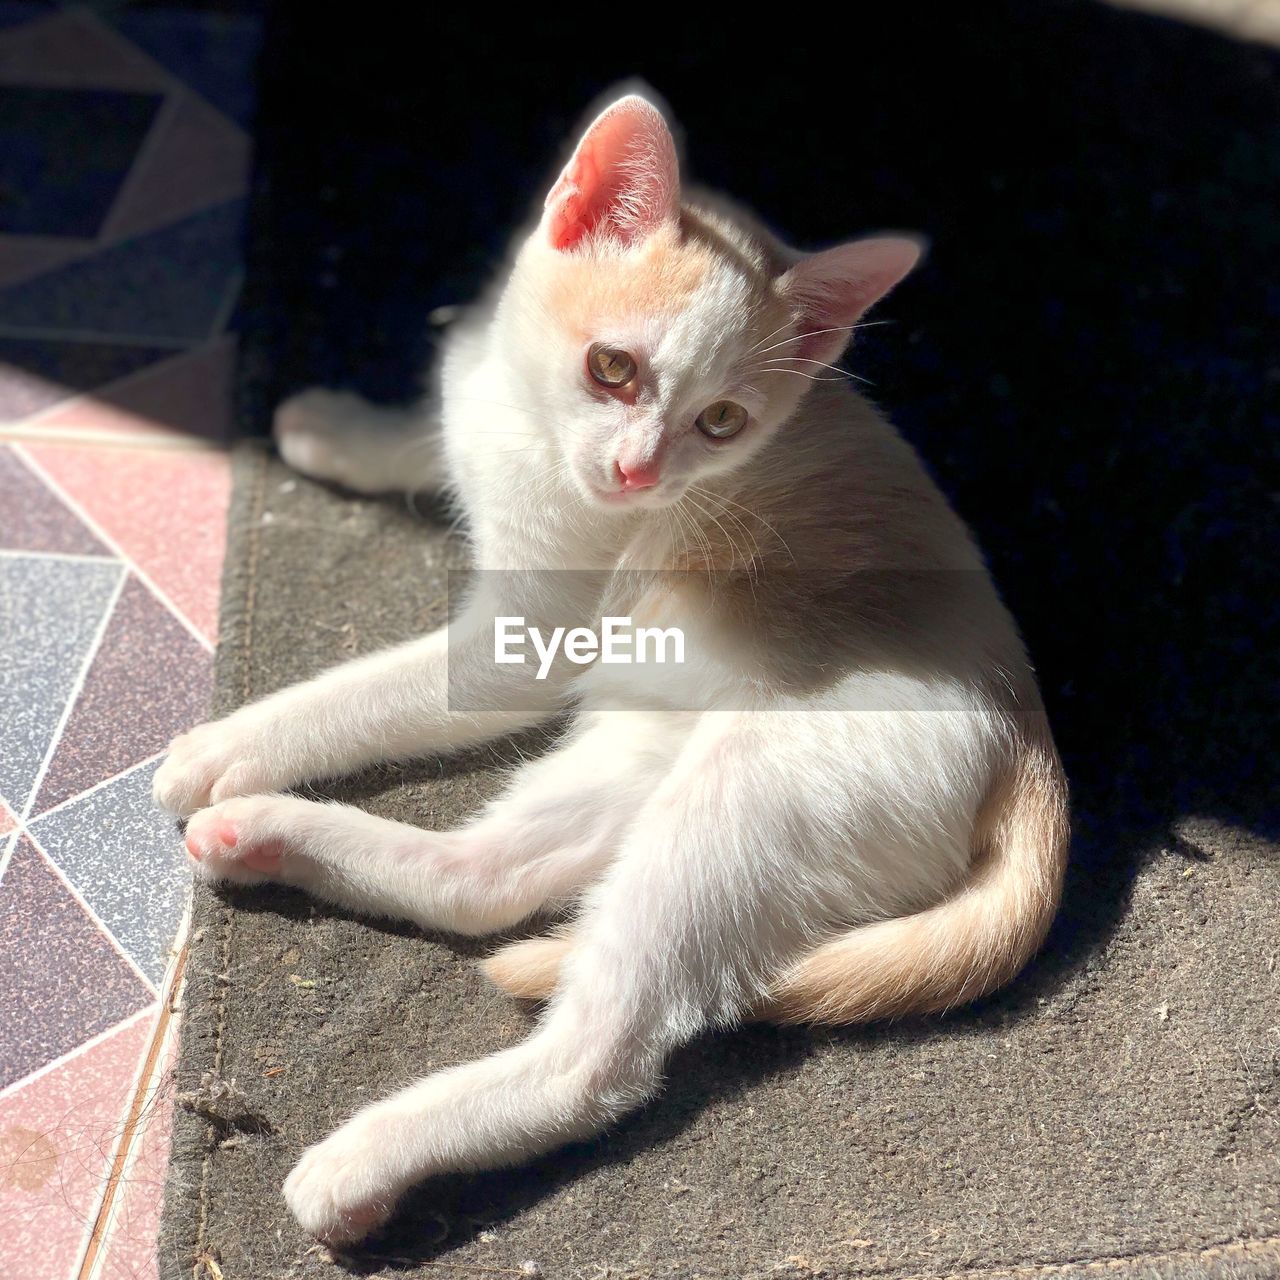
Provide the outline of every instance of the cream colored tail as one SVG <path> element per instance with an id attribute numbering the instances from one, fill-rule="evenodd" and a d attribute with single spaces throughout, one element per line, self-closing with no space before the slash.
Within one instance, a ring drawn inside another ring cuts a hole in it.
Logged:
<path id="1" fill-rule="evenodd" d="M 968 882 L 949 899 L 920 913 L 854 928 L 809 952 L 776 983 L 755 1017 L 782 1022 L 852 1023 L 946 1009 L 982 996 L 1011 980 L 1037 950 L 1057 910 L 1069 838 L 1066 781 L 1047 729 L 1027 745 L 988 798 L 978 826 L 974 865 Z M 570 935 L 554 935 L 508 945 L 482 964 L 483 971 L 496 986 L 520 998 L 546 999 L 554 990 L 562 960 L 574 943 Z"/>

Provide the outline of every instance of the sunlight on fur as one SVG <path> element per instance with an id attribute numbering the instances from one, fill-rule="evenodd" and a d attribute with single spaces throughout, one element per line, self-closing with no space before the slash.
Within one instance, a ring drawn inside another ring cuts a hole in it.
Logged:
<path id="1" fill-rule="evenodd" d="M 867 314 L 919 261 L 921 242 L 905 234 L 873 236 L 810 255 L 791 250 L 727 200 L 682 188 L 676 147 L 663 114 L 644 94 L 622 95 L 590 122 L 490 293 L 450 329 L 436 392 L 419 407 L 380 410 L 348 394 L 313 389 L 279 407 L 275 435 L 284 458 L 304 473 L 360 491 L 443 489 L 467 522 L 478 584 L 450 628 L 258 701 L 176 740 L 154 783 L 158 803 L 188 818 L 186 843 L 198 875 L 223 882 L 283 881 L 341 906 L 469 935 L 497 934 L 549 910 L 569 917 L 556 933 L 503 946 L 483 967 L 502 990 L 547 1004 L 523 1045 L 432 1075 L 366 1108 L 301 1157 L 284 1190 L 297 1221 L 324 1242 L 354 1242 L 382 1224 L 407 1188 L 430 1175 L 511 1164 L 596 1132 L 657 1093 L 668 1054 L 705 1030 L 749 1020 L 848 1022 L 943 1010 L 1008 982 L 1038 948 L 1058 904 L 1067 846 L 1066 788 L 1028 658 L 971 537 L 907 444 L 857 390 L 838 362 Z M 514 769 L 505 793 L 459 831 L 431 832 L 281 791 L 388 759 L 448 752 L 548 721 L 572 709 L 572 727 L 551 751 Z M 516 614 L 540 625 L 596 624 L 605 610 L 685 629 L 689 659 L 641 686 L 639 667 L 557 664 L 543 681 L 492 661 L 494 618 Z"/>

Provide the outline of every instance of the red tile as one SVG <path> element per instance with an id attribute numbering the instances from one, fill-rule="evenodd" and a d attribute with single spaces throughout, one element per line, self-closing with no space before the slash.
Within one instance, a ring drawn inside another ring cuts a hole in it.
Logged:
<path id="1" fill-rule="evenodd" d="M 0 492 L 4 499 L 5 515 L 0 527 L 0 550 L 107 556 L 111 554 L 74 513 L 17 457 L 12 448 L 0 444 Z"/>
<path id="2" fill-rule="evenodd" d="M 4 836 L 13 830 L 16 825 L 16 817 L 2 799 L 0 802 L 0 837 Z"/>
<path id="3" fill-rule="evenodd" d="M 131 1144 L 130 1155 L 113 1207 L 99 1275 L 102 1280 L 158 1280 L 156 1248 L 172 1127 L 174 1086 L 173 1071 L 177 1048 L 177 1036 L 170 1036 L 162 1051 L 152 1091 L 146 1098 Z"/>
<path id="4" fill-rule="evenodd" d="M 225 549 L 225 524 L 230 485 L 229 461 L 224 454 L 211 451 L 114 449 L 35 444 L 24 446 L 28 455 L 123 551 L 207 640 L 215 641 L 222 561 Z"/>
<path id="5" fill-rule="evenodd" d="M 189 91 L 177 90 L 171 97 L 158 124 L 155 143 L 140 156 L 102 232 L 106 244 L 146 232 L 190 214 L 237 197 L 247 190 L 251 148 L 250 138 L 222 114 Z"/>
<path id="6" fill-rule="evenodd" d="M 153 1002 L 154 994 L 88 914 L 27 837 L 19 838 L 0 884 L 0 1008 L 5 1033 L 0 1038 L 0 1085 L 14 1085 Z"/>
<path id="7" fill-rule="evenodd" d="M 51 410 L 27 425 L 53 430 L 92 433 L 121 433 L 143 436 L 176 432 L 219 443 L 230 440 L 232 417 L 232 382 L 235 354 L 235 337 L 224 336 L 162 361 Z"/>
<path id="8" fill-rule="evenodd" d="M 70 1280 L 97 1215 L 102 1191 L 155 1020 L 154 1012 L 138 1017 L 0 1100 L 0 1257 L 20 1269 L 3 1272 L 17 1280 Z"/>
<path id="9" fill-rule="evenodd" d="M 212 657 L 136 577 L 130 574 L 45 777 L 33 815 L 40 815 L 55 805 L 159 752 L 177 735 L 206 717 L 212 685 Z M 139 699 L 138 691 L 146 689 L 146 698 Z"/>

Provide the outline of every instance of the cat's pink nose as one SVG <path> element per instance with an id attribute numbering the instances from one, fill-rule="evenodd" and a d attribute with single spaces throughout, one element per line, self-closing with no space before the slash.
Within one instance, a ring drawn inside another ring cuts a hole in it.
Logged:
<path id="1" fill-rule="evenodd" d="M 622 490 L 636 490 L 654 486 L 658 483 L 660 468 L 656 462 L 640 463 L 626 463 L 615 461 L 615 475 Z"/>

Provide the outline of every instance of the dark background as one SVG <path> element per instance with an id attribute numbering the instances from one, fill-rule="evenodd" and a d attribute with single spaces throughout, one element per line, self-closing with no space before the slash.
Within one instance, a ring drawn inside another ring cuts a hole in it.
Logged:
<path id="1" fill-rule="evenodd" d="M 849 358 L 976 531 L 1031 648 L 1072 781 L 1078 836 L 1059 941 L 1070 952 L 1115 921 L 1139 858 L 1165 844 L 1179 815 L 1204 813 L 1279 835 L 1275 761 L 1280 302 L 1280 54 L 1192 27 L 1076 1 L 797 9 L 790 30 L 766 31 L 747 12 L 679 18 L 611 9 L 525 26 L 490 11 L 472 24 L 389 10 L 360 26 L 346 8 L 290 2 L 268 6 L 239 388 L 244 422 L 264 432 L 277 399 L 308 383 L 353 386 L 380 400 L 412 396 L 432 351 L 431 309 L 469 299 L 499 261 L 510 233 L 541 198 L 585 109 L 618 79 L 639 74 L 664 96 L 687 134 L 686 175 L 742 199 L 795 244 L 811 248 L 880 228 L 921 229 L 933 242 L 927 265 L 892 296 Z"/>

